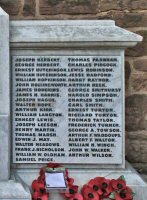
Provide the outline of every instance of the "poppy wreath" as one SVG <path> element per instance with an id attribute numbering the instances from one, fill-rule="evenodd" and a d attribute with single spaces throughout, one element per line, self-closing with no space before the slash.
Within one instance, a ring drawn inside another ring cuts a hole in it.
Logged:
<path id="1" fill-rule="evenodd" d="M 117 179 L 107 179 L 104 177 L 96 177 L 83 186 L 79 192 L 79 186 L 74 184 L 74 179 L 69 177 L 69 174 L 67 168 L 65 171 L 66 179 L 66 181 L 68 189 L 61 193 L 60 194 L 64 196 L 66 200 L 101 200 L 105 199 L 118 200 L 133 200 L 133 197 L 135 194 L 130 187 L 127 186 L 126 183 L 124 176 L 121 176 Z M 33 193 L 32 196 L 32 200 L 48 200 L 49 198 L 49 192 L 46 191 L 45 180 L 45 175 L 46 167 L 40 169 L 40 173 L 38 178 L 32 182 L 32 189 Z M 52 169 L 63 168 L 63 166 L 57 163 L 48 163 L 46 168 Z"/>

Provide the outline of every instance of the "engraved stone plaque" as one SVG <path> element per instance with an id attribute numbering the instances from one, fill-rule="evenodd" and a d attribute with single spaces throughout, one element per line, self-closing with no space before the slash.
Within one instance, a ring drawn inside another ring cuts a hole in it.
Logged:
<path id="1" fill-rule="evenodd" d="M 82 164 L 122 164 L 123 158 L 123 88 L 121 56 L 81 56 L 77 55 L 71 56 L 60 56 L 12 56 L 13 90 L 12 106 L 13 120 L 13 163 L 43 163 L 52 162 Z"/>

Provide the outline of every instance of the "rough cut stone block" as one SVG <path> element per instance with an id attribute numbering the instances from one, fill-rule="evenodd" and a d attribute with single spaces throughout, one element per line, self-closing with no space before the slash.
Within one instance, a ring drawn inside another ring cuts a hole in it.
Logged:
<path id="1" fill-rule="evenodd" d="M 130 56 L 135 57 L 143 56 L 147 55 L 147 42 L 143 42 L 141 43 L 136 45 L 136 47 L 132 48 L 128 48 L 126 51 L 126 56 Z"/>
<path id="2" fill-rule="evenodd" d="M 129 56 L 135 56 L 133 57 L 139 56 L 143 56 L 147 55 L 147 30 L 138 30 L 140 31 L 135 31 L 135 33 L 136 33 L 143 36 L 143 42 L 138 44 L 137 45 L 137 46 L 132 48 L 128 48 L 126 51 L 126 55 Z M 144 26 L 143 24 L 142 26 Z"/>
<path id="3" fill-rule="evenodd" d="M 19 11 L 21 4 L 21 0 L 0 0 L 0 6 L 10 15 L 16 15 L 20 12 Z"/>
<path id="4" fill-rule="evenodd" d="M 138 58 L 138 59 L 134 61 L 133 65 L 136 70 L 141 71 L 147 72 L 147 57 L 143 58 L 145 57 L 141 58 Z"/>
<path id="5" fill-rule="evenodd" d="M 140 12 L 118 12 L 114 11 L 113 19 L 115 20 L 117 25 L 123 27 L 140 27 L 140 26 L 142 27 L 143 25 L 143 28 L 145 23 L 146 25 L 147 17 L 147 12 L 144 11 Z"/>
<path id="6" fill-rule="evenodd" d="M 140 162 L 141 155 L 140 146 L 140 141 L 136 140 L 132 140 L 128 139 L 126 141 L 126 159 L 130 162 Z"/>
<path id="7" fill-rule="evenodd" d="M 142 10 L 146 9 L 147 9 L 147 1 L 145 0 L 123 0 L 123 4 L 124 8 L 126 8 L 128 10 L 138 10 L 141 9 L 139 10 L 144 9 Z"/>
<path id="8" fill-rule="evenodd" d="M 123 8 L 122 4 L 122 0 L 117 1 L 119 0 L 101 0 L 100 3 L 100 11 L 102 12 L 103 11 L 118 10 L 122 10 Z"/>
<path id="9" fill-rule="evenodd" d="M 93 14 L 97 13 L 98 5 L 97 1 L 95 0 L 61 0 L 40 0 L 40 14 L 43 15 L 47 15 L 64 14 Z"/>
<path id="10" fill-rule="evenodd" d="M 127 60 L 125 63 L 125 85 L 126 95 L 129 89 L 129 82 L 131 73 L 131 69 L 130 64 Z"/>
<path id="11" fill-rule="evenodd" d="M 127 155 L 127 159 L 128 161 L 137 163 L 138 162 L 146 163 L 147 161 L 147 156 L 146 158 L 147 152 L 147 142 L 146 140 L 141 138 L 137 139 L 136 139 L 137 137 L 133 139 L 130 136 L 129 131 L 127 134 L 128 137 L 127 142 L 127 151 L 126 149 Z M 141 136 L 141 132 L 137 132 L 139 136 L 140 134 Z"/>
<path id="12" fill-rule="evenodd" d="M 25 3 L 23 9 L 23 15 L 26 16 L 34 16 L 35 14 L 35 2 L 36 4 L 35 0 L 29 1 L 31 0 L 25 0 Z"/>
<path id="13" fill-rule="evenodd" d="M 131 87 L 133 88 L 133 92 L 142 92 L 146 93 L 147 91 L 147 73 L 145 72 L 137 72 L 132 74 L 131 83 Z"/>
<path id="14" fill-rule="evenodd" d="M 146 125 L 146 119 L 145 117 L 147 113 L 147 96 L 145 95 L 133 95 L 126 98 L 126 130 L 129 131 L 145 130 L 147 128 Z"/>

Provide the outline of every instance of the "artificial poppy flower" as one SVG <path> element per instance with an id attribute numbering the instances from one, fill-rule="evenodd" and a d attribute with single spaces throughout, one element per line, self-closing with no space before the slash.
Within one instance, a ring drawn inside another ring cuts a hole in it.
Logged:
<path id="1" fill-rule="evenodd" d="M 84 185 L 82 189 L 82 192 L 84 200 L 100 200 L 100 198 L 97 192 L 95 192 L 92 188 L 87 185 Z"/>
<path id="2" fill-rule="evenodd" d="M 83 196 L 81 194 L 77 193 L 75 193 L 72 197 L 67 200 L 83 200 Z"/>
<path id="3" fill-rule="evenodd" d="M 101 184 L 99 180 L 95 178 L 96 179 L 92 179 L 88 182 L 88 186 L 92 188 L 94 192 L 95 191 L 96 192 L 101 196 L 103 193 L 101 189 Z"/>
<path id="4" fill-rule="evenodd" d="M 103 197 L 108 197 L 109 195 L 113 190 L 113 189 L 110 183 L 112 182 L 108 179 L 105 179 L 104 176 L 102 180 L 101 178 L 101 188 L 103 192 Z"/>
<path id="5" fill-rule="evenodd" d="M 67 181 L 67 183 L 69 187 L 73 185 L 74 181 L 74 179 L 73 178 L 69 178 L 68 176 Z"/>
<path id="6" fill-rule="evenodd" d="M 38 192 L 34 192 L 32 196 L 32 200 L 48 200 L 49 196 L 49 194 L 48 193 L 42 194 Z"/>
<path id="7" fill-rule="evenodd" d="M 67 168 L 65 171 L 66 181 L 67 179 L 67 184 L 69 187 L 73 185 L 74 181 L 74 179 L 69 177 Z"/>
<path id="8" fill-rule="evenodd" d="M 126 182 L 124 180 L 120 179 L 114 180 L 116 179 L 112 179 L 111 182 L 111 184 L 114 190 L 121 190 L 126 188 Z"/>
<path id="9" fill-rule="evenodd" d="M 43 194 L 45 191 L 45 185 L 43 181 L 34 180 L 32 183 L 32 187 L 33 191 L 38 192 Z"/>
<path id="10" fill-rule="evenodd" d="M 49 194 L 47 193 L 45 194 L 43 194 L 40 199 L 36 199 L 39 200 L 48 200 L 49 198 Z"/>
<path id="11" fill-rule="evenodd" d="M 43 176 L 45 174 L 45 170 L 46 169 L 42 168 L 40 170 L 40 176 Z"/>
<path id="12" fill-rule="evenodd" d="M 74 185 L 70 186 L 68 191 L 64 193 L 64 195 L 66 198 L 70 198 L 74 196 L 74 194 L 78 192 L 78 186 L 77 185 Z"/>
<path id="13" fill-rule="evenodd" d="M 38 199 L 41 195 L 40 192 L 35 191 L 32 195 L 32 200 L 37 200 L 37 197 Z"/>
<path id="14" fill-rule="evenodd" d="M 118 193 L 116 193 L 116 200 L 133 200 L 133 192 L 131 188 L 127 186 L 126 188 L 122 190 Z"/>
<path id="15" fill-rule="evenodd" d="M 40 174 L 39 172 L 40 176 L 38 177 L 38 181 L 45 181 L 45 170 L 46 169 L 42 168 L 40 170 Z"/>
<path id="16" fill-rule="evenodd" d="M 47 166 L 49 168 L 57 168 L 62 167 L 62 165 L 58 163 L 48 163 Z"/>
<path id="17" fill-rule="evenodd" d="M 38 177 L 38 179 L 36 180 L 40 181 L 38 182 L 43 181 L 44 183 L 45 179 L 45 174 L 43 175 Z"/>

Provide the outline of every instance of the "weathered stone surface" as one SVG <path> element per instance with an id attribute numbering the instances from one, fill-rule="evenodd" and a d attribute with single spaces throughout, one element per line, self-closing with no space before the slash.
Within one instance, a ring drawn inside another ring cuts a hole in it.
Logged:
<path id="1" fill-rule="evenodd" d="M 139 162 L 140 163 L 135 162 L 131 164 L 133 164 L 133 168 L 134 166 L 136 170 L 137 169 L 138 172 L 142 173 L 147 174 L 147 162 L 143 163 Z M 146 180 L 147 180 L 147 179 L 146 178 Z"/>
<path id="2" fill-rule="evenodd" d="M 147 124 L 146 126 L 147 120 L 146 121 L 147 110 L 147 96 L 145 95 L 133 95 L 126 98 L 126 131 L 130 131 L 145 130 L 147 129 Z"/>
<path id="3" fill-rule="evenodd" d="M 140 162 L 141 160 L 140 144 L 140 141 L 136 140 L 131 140 L 127 139 L 126 142 L 126 159 L 130 162 Z"/>
<path id="4" fill-rule="evenodd" d="M 127 60 L 125 63 L 125 86 L 126 94 L 127 94 L 129 87 L 129 81 L 131 73 L 131 69 L 130 64 Z"/>
<path id="5" fill-rule="evenodd" d="M 29 1 L 31 0 L 25 0 L 25 3 L 23 9 L 23 15 L 26 16 L 34 16 L 35 14 L 35 0 Z"/>
<path id="6" fill-rule="evenodd" d="M 147 55 L 147 30 L 138 30 L 140 31 L 136 31 L 134 32 L 142 36 L 143 36 L 143 42 L 138 44 L 136 47 L 130 48 L 127 49 L 126 54 L 128 56 L 134 56 L 134 57 Z"/>
<path id="7" fill-rule="evenodd" d="M 137 27 L 144 26 L 145 23 L 146 25 L 147 17 L 147 12 L 143 11 L 141 12 L 137 11 L 139 12 L 118 12 L 114 11 L 114 15 L 113 18 L 116 22 L 117 25 L 123 27 L 127 28 L 128 27 Z"/>
<path id="8" fill-rule="evenodd" d="M 143 58 L 145 57 L 141 58 L 139 58 L 133 62 L 133 65 L 136 70 L 141 71 L 147 72 L 147 57 Z"/>
<path id="9" fill-rule="evenodd" d="M 131 86 L 133 90 L 133 92 L 147 92 L 147 73 L 145 72 L 135 72 L 137 73 L 133 73 L 131 79 Z"/>
<path id="10" fill-rule="evenodd" d="M 97 13 L 98 7 L 98 2 L 95 0 L 54 0 L 40 0 L 40 14 L 43 15 L 47 15 L 64 14 L 91 14 Z"/>
<path id="11" fill-rule="evenodd" d="M 134 32 L 136 33 L 142 36 L 143 36 L 143 41 L 147 42 L 147 29 L 145 28 L 146 29 L 139 30 Z"/>
<path id="12" fill-rule="evenodd" d="M 117 10 L 122 10 L 123 8 L 123 1 L 121 0 L 101 0 L 100 3 L 100 11 L 104 11 Z"/>
<path id="13" fill-rule="evenodd" d="M 147 144 L 147 130 L 142 130 L 144 131 L 134 131 L 126 132 L 126 137 L 131 140 L 136 140 L 136 139 L 141 141 L 145 141 L 145 139 Z M 147 162 L 147 157 L 146 160 Z"/>
<path id="14" fill-rule="evenodd" d="M 128 10 L 135 10 L 144 9 L 142 10 L 147 9 L 147 1 L 145 0 L 123 0 L 123 7 L 127 9 Z"/>
<path id="15" fill-rule="evenodd" d="M 21 0 L 12 0 L 14 1 L 10 0 L 0 0 L 0 6 L 10 15 L 17 15 L 19 11 L 21 3 Z"/>
<path id="16" fill-rule="evenodd" d="M 147 152 L 147 140 L 146 142 L 147 136 L 147 131 L 140 131 L 142 132 L 138 131 L 140 132 L 127 132 L 127 141 L 126 139 L 127 143 L 126 148 L 127 159 L 128 161 L 138 163 L 136 162 L 146 163 L 147 161 L 147 156 L 146 158 Z"/>
<path id="17" fill-rule="evenodd" d="M 145 0 L 101 0 L 100 3 L 100 11 L 104 11 L 117 10 L 136 10 L 147 9 L 147 1 Z"/>
<path id="18" fill-rule="evenodd" d="M 133 48 L 129 48 L 126 50 L 126 54 L 124 55 L 129 56 L 136 57 L 143 56 L 147 55 L 147 42 L 143 42 L 139 44 L 138 44 L 134 47 Z"/>

